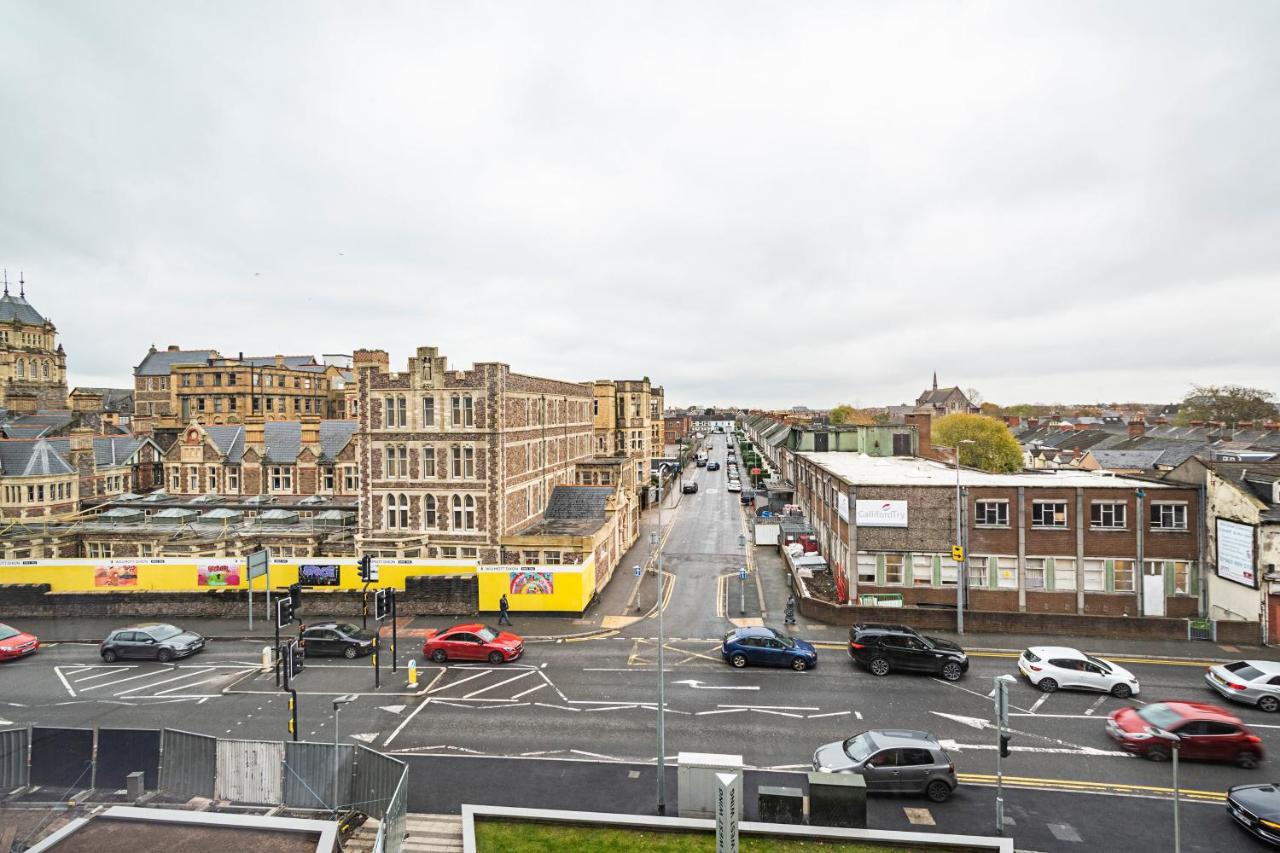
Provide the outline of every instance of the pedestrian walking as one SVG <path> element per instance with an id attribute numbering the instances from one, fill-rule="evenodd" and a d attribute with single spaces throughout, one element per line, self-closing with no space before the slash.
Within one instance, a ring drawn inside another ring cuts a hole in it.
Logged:
<path id="1" fill-rule="evenodd" d="M 510 626 L 512 624 L 508 614 L 509 608 L 509 603 L 506 594 L 503 594 L 500 599 L 499 604 L 500 611 L 498 624 L 503 625 L 504 624 Z"/>
<path id="2" fill-rule="evenodd" d="M 795 613 L 795 608 L 796 604 L 794 594 L 789 594 L 785 607 L 785 617 L 784 615 L 785 624 L 790 625 L 796 624 Z"/>

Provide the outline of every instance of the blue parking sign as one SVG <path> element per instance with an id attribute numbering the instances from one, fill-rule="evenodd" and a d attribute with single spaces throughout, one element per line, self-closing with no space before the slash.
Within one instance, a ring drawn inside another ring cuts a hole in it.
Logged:
<path id="1" fill-rule="evenodd" d="M 739 573 L 739 579 L 744 581 L 747 577 L 747 571 L 746 567 L 741 567 Z"/>

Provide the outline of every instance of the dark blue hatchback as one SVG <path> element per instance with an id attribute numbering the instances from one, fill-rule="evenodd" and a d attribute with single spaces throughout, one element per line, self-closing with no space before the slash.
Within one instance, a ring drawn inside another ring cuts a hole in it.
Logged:
<path id="1" fill-rule="evenodd" d="M 725 636 L 722 647 L 722 658 L 736 668 L 742 668 L 749 665 L 788 667 L 800 672 L 817 665 L 817 652 L 811 644 L 803 640 L 791 637 L 768 627 L 748 627 L 736 629 Z"/>

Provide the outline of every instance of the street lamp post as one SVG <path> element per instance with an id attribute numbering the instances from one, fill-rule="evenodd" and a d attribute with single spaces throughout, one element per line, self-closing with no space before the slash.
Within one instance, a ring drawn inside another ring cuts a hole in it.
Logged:
<path id="1" fill-rule="evenodd" d="M 658 494 L 659 526 L 657 531 L 651 532 L 650 541 L 656 553 L 657 588 L 658 636 L 658 673 L 657 778 L 656 782 L 657 800 L 657 814 L 661 816 L 665 815 L 665 722 L 664 623 L 663 615 L 664 579 L 662 560 L 662 508 L 663 498 L 660 478 Z"/>
<path id="2" fill-rule="evenodd" d="M 1174 853 L 1180 853 L 1180 797 L 1179 774 L 1179 757 L 1181 737 L 1175 733 L 1164 730 L 1159 730 L 1158 734 L 1170 741 L 1172 763 L 1173 805 Z"/>
<path id="3" fill-rule="evenodd" d="M 738 539 L 739 548 L 743 549 L 744 563 L 739 574 L 740 584 L 740 615 L 745 615 L 745 585 L 747 569 L 745 563 L 745 556 L 746 538 L 744 534 L 739 534 Z"/>
<path id="4" fill-rule="evenodd" d="M 356 697 L 352 695 L 347 695 L 333 700 L 334 744 L 333 777 L 333 813 L 336 818 L 339 805 L 339 766 L 340 762 L 339 739 L 339 710 L 340 706 L 354 701 Z"/>
<path id="5" fill-rule="evenodd" d="M 958 562 L 957 593 L 957 633 L 964 635 L 964 612 L 967 596 L 967 568 L 968 560 L 967 545 L 962 515 L 962 501 L 960 475 L 960 448 L 964 445 L 977 443 L 971 439 L 960 439 L 952 449 L 956 478 L 956 502 L 955 506 L 956 528 L 955 544 L 961 548 L 961 558 Z"/>

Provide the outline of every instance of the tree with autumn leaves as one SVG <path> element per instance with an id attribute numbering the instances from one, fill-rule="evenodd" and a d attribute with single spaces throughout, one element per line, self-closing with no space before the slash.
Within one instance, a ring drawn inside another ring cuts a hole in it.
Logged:
<path id="1" fill-rule="evenodd" d="M 988 416 L 973 414 L 951 414 L 938 419 L 932 426 L 932 442 L 935 446 L 960 447 L 960 464 L 966 466 L 997 473 L 1008 473 L 1020 471 L 1023 467 L 1023 455 L 1020 445 L 1003 422 Z M 963 440 L 972 440 L 973 444 L 958 444 Z"/>

